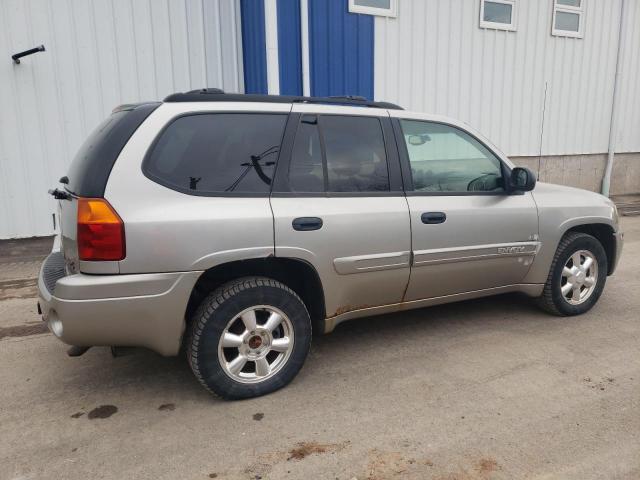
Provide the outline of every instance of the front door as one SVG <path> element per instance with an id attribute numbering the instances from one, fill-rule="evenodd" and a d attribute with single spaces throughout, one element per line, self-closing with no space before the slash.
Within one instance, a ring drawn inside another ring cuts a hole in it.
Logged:
<path id="1" fill-rule="evenodd" d="M 416 120 L 402 119 L 395 121 L 396 131 L 402 139 L 399 143 L 405 167 L 407 198 L 411 219 L 413 260 L 411 278 L 404 301 L 417 300 L 516 284 L 520 283 L 529 269 L 539 247 L 537 208 L 530 192 L 522 194 L 507 194 L 505 190 L 505 178 L 509 170 L 496 154 L 468 132 L 449 124 Z"/>
<path id="2" fill-rule="evenodd" d="M 313 265 L 323 282 L 327 318 L 351 311 L 400 302 L 408 283 L 410 268 L 410 233 L 408 208 L 401 186 L 400 169 L 394 142 L 390 121 L 386 111 L 374 109 L 365 110 L 358 115 L 342 115 L 344 108 L 319 105 L 294 105 L 279 160 L 271 201 L 274 216 L 276 256 L 301 259 Z"/>

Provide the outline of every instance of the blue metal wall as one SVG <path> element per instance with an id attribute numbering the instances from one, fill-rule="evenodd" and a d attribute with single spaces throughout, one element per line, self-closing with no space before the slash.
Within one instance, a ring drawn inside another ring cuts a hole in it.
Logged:
<path id="1" fill-rule="evenodd" d="M 373 68 L 374 62 L 374 16 L 348 13 L 348 0 L 309 0 L 309 29 L 311 94 L 317 96 L 340 95 L 359 95 L 373 100 L 374 76 Z"/>
<path id="2" fill-rule="evenodd" d="M 369 15 L 352 14 L 348 12 L 348 0 L 308 0 L 310 80 L 311 94 L 317 96 L 344 95 L 358 95 L 373 100 L 374 88 L 374 17 Z M 302 95 L 302 79 L 300 5 L 299 0 L 277 0 L 279 90 L 281 94 Z M 241 0 L 244 79 L 246 93 L 268 93 L 265 28 L 265 9 L 264 0 Z"/>
<path id="3" fill-rule="evenodd" d="M 265 21 L 264 0 L 241 0 L 241 18 L 243 50 L 243 60 L 245 93 L 267 93 L 266 43 L 265 38 Z"/>
<path id="4" fill-rule="evenodd" d="M 300 4 L 300 0 L 277 0 L 278 51 L 280 94 L 287 95 L 302 95 L 302 72 L 301 49 Z"/>

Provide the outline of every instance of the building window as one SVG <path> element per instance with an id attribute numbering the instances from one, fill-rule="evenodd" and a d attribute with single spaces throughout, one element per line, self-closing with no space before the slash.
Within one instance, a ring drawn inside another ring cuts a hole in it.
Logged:
<path id="1" fill-rule="evenodd" d="M 349 0 L 349 12 L 354 13 L 373 15 L 379 16 L 396 17 L 397 15 L 397 0 Z"/>
<path id="2" fill-rule="evenodd" d="M 554 7 L 552 23 L 552 35 L 569 37 L 582 38 L 584 29 L 584 2 L 587 0 L 554 0 Z"/>
<path id="3" fill-rule="evenodd" d="M 481 0 L 480 5 L 480 28 L 501 29 L 501 30 L 516 31 L 516 0 Z"/>

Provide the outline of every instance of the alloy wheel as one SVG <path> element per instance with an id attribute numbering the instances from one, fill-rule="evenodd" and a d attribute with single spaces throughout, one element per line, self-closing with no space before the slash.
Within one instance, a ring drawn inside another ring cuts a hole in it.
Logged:
<path id="1" fill-rule="evenodd" d="M 218 358 L 224 372 L 235 381 L 242 383 L 256 383 L 261 382 L 273 376 L 285 365 L 291 354 L 294 343 L 294 332 L 291 320 L 280 310 L 272 306 L 258 305 L 244 310 L 231 320 L 224 329 L 219 341 L 218 350 Z"/>
<path id="2" fill-rule="evenodd" d="M 587 250 L 579 250 L 570 256 L 562 270 L 560 289 L 564 298 L 570 305 L 578 305 L 586 301 L 591 295 L 595 289 L 598 278 L 598 263 L 593 253 Z"/>

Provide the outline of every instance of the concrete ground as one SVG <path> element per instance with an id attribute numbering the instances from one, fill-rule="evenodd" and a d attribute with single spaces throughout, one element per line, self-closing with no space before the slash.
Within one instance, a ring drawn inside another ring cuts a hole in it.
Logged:
<path id="1" fill-rule="evenodd" d="M 36 312 L 33 282 L 26 281 L 36 268 L 33 259 L 0 259 L 0 479 L 58 478 L 63 479 L 258 479 L 514 479 L 640 479 L 640 218 L 624 218 L 627 245 L 617 274 L 608 279 L 604 295 L 592 311 L 581 317 L 557 318 L 538 311 L 526 297 L 510 295 L 354 321 L 340 325 L 333 334 L 315 339 L 306 365 L 290 386 L 267 397 L 229 403 L 212 397 L 196 382 L 183 358 L 163 358 L 144 350 L 114 359 L 106 348 L 95 348 L 79 359 L 65 356 L 66 347 L 41 328 Z"/>

